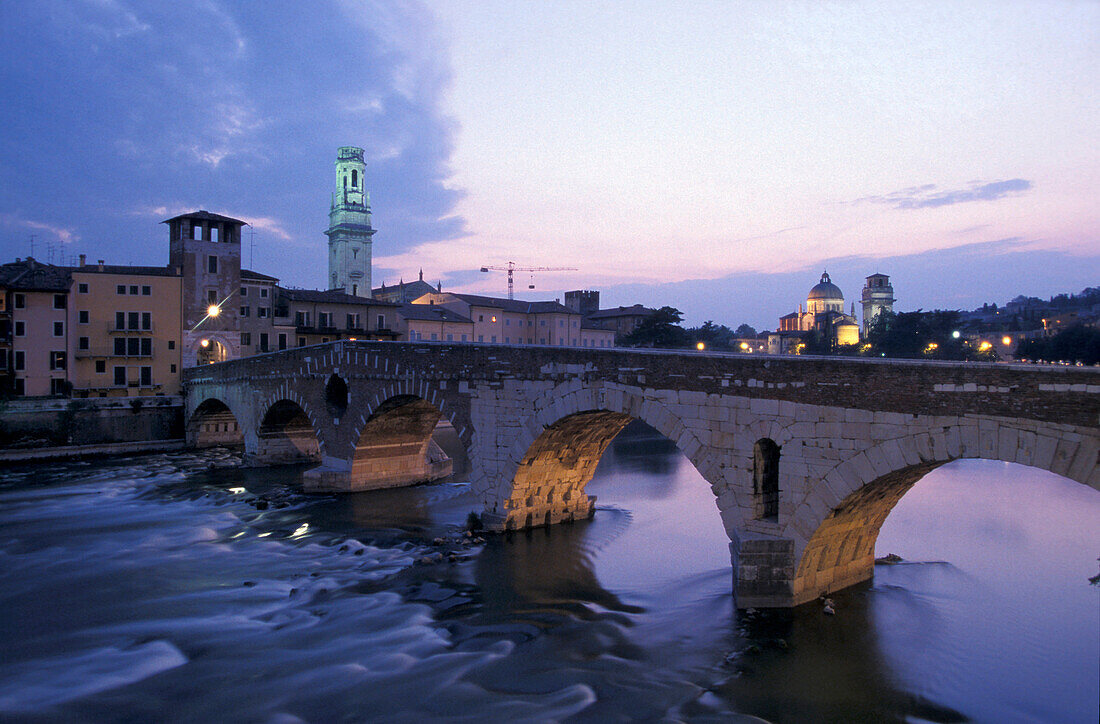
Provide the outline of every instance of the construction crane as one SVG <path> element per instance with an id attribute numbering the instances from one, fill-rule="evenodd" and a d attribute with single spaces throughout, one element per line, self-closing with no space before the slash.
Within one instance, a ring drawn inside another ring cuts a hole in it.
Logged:
<path id="1" fill-rule="evenodd" d="M 508 299 L 514 299 L 514 280 L 513 275 L 515 271 L 526 272 L 567 271 L 575 271 L 578 269 L 571 267 L 522 267 L 516 266 L 514 262 L 509 261 L 506 266 L 481 266 L 480 272 L 499 271 L 503 271 L 507 272 L 507 277 Z M 533 289 L 535 284 L 531 283 L 528 288 Z"/>

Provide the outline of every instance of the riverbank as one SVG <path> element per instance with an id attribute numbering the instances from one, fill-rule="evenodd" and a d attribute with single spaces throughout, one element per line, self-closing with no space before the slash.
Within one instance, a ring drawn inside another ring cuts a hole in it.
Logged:
<path id="1" fill-rule="evenodd" d="M 186 449 L 186 440 L 182 438 L 168 440 L 158 440 L 131 442 L 121 442 L 63 446 L 49 446 L 29 448 L 0 449 L 0 463 L 39 462 L 119 455 L 128 455 L 145 453 L 172 452 Z"/>

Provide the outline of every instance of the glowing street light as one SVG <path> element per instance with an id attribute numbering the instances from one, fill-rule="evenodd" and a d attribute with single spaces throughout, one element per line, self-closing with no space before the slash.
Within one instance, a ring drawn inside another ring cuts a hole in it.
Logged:
<path id="1" fill-rule="evenodd" d="M 741 342 L 740 345 L 740 349 L 743 351 L 749 351 L 750 345 L 746 342 Z"/>
<path id="2" fill-rule="evenodd" d="M 211 304 L 207 310 L 207 316 L 211 318 L 215 318 L 219 316 L 220 312 L 220 307 L 216 304 Z"/>
<path id="3" fill-rule="evenodd" d="M 1004 336 L 1001 341 L 1004 346 L 1009 346 L 1012 342 L 1012 338 L 1009 336 Z"/>
<path id="4" fill-rule="evenodd" d="M 951 333 L 952 338 L 957 339 L 959 339 L 961 335 L 960 331 L 956 330 Z"/>
<path id="5" fill-rule="evenodd" d="M 702 352 L 705 348 L 705 343 L 701 341 L 696 344 L 696 349 Z"/>
<path id="6" fill-rule="evenodd" d="M 987 351 L 993 347 L 992 343 L 988 341 L 982 341 L 979 346 L 979 351 Z"/>
<path id="7" fill-rule="evenodd" d="M 200 346 L 204 348 L 205 348 L 209 347 L 210 343 L 211 342 L 207 339 L 202 339 L 200 342 Z"/>

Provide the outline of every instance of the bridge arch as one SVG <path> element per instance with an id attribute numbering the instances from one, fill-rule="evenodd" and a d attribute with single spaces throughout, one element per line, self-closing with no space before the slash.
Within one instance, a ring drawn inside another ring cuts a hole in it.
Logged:
<path id="1" fill-rule="evenodd" d="M 693 431 L 686 427 L 667 404 L 630 389 L 582 386 L 575 383 L 566 383 L 544 391 L 532 404 L 533 412 L 520 422 L 517 435 L 496 483 L 483 493 L 485 517 L 492 528 L 519 529 L 590 517 L 594 508 L 594 499 L 586 494 L 585 488 L 608 445 L 634 419 L 642 421 L 673 442 L 711 485 L 717 497 L 725 487 L 718 465 Z"/>
<path id="2" fill-rule="evenodd" d="M 440 408 L 420 395 L 394 390 L 386 390 L 375 396 L 382 401 L 366 408 L 352 434 L 353 450 L 349 483 L 349 490 L 367 490 L 406 485 L 414 481 L 428 482 L 449 476 L 453 470 L 452 461 L 433 439 L 433 433 L 444 414 Z"/>
<path id="3" fill-rule="evenodd" d="M 324 451 L 324 442 L 319 434 L 315 415 L 304 401 L 296 396 L 272 399 L 260 408 L 264 412 L 258 423 L 256 449 L 249 454 L 252 464 L 284 464 L 319 461 Z"/>
<path id="4" fill-rule="evenodd" d="M 185 435 L 189 444 L 197 448 L 220 446 L 244 446 L 244 435 L 241 425 L 241 421 L 229 405 L 220 398 L 211 396 L 206 398 L 196 406 L 187 421 Z"/>
<path id="5" fill-rule="evenodd" d="M 1100 435 L 1061 425 L 1015 424 L 1004 420 L 971 420 L 881 442 L 850 457 L 827 474 L 822 485 L 815 486 L 797 510 L 789 528 L 794 534 L 795 573 L 792 582 L 793 606 L 873 577 L 875 541 L 888 515 L 913 485 L 934 469 L 958 459 L 982 459 L 1016 463 L 1052 472 L 1100 490 Z"/>

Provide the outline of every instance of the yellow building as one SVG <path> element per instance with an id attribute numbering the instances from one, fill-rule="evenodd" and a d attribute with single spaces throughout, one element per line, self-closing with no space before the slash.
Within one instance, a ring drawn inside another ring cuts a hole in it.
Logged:
<path id="1" fill-rule="evenodd" d="M 166 267 L 111 266 L 101 263 L 86 266 L 82 261 L 81 266 L 71 268 L 69 343 L 73 359 L 70 377 L 73 397 L 106 396 L 143 396 L 177 394 L 180 389 L 182 319 L 181 314 L 181 276 Z"/>

